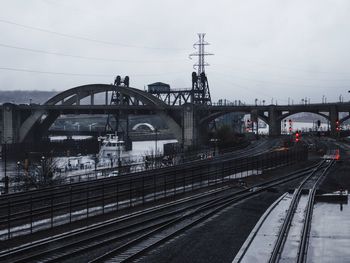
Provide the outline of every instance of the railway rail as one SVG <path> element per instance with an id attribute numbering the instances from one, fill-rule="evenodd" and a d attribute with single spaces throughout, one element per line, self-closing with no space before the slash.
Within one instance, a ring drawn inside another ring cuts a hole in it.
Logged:
<path id="1" fill-rule="evenodd" d="M 309 174 L 303 179 L 298 187 L 294 191 L 285 216 L 281 225 L 275 241 L 267 241 L 274 243 L 270 256 L 268 251 L 266 251 L 267 261 L 271 263 L 288 261 L 289 260 L 300 263 L 305 262 L 307 254 L 308 240 L 309 233 L 311 226 L 311 222 L 315 197 L 317 188 L 333 166 L 336 162 L 335 158 L 321 161 L 314 169 L 310 170 Z M 262 228 L 271 212 L 276 208 L 283 199 L 281 198 L 273 204 L 265 213 L 251 233 L 247 240 L 233 261 L 234 263 L 250 261 L 245 257 L 249 252 L 251 257 L 255 257 L 254 246 L 252 248 L 251 246 L 258 233 Z M 265 242 L 261 237 L 255 246 L 261 242 Z M 296 242 L 300 244 L 297 248 L 295 245 Z M 264 259 L 265 255 L 261 255 Z M 284 210 L 286 208 L 280 208 Z"/>
<path id="2" fill-rule="evenodd" d="M 216 184 L 224 183 L 237 178 L 247 176 L 253 173 L 257 174 L 263 170 L 269 169 L 288 164 L 305 159 L 306 155 L 305 149 L 275 152 L 239 159 L 229 159 L 208 164 L 202 164 L 190 169 L 186 167 L 180 169 L 147 174 L 137 177 L 123 176 L 98 180 L 94 185 L 82 183 L 74 184 L 69 187 L 61 187 L 6 196 L 0 199 L 0 231 L 2 238 L 29 233 L 45 228 L 51 228 L 58 225 L 94 215 L 122 209 L 172 196 Z"/>
<path id="3" fill-rule="evenodd" d="M 281 143 L 280 139 L 276 139 L 272 140 L 261 140 L 254 144 L 249 145 L 246 149 L 241 149 L 231 152 L 227 152 L 222 154 L 218 156 L 214 156 L 211 158 L 203 160 L 191 160 L 177 165 L 165 167 L 160 167 L 156 169 L 143 170 L 137 171 L 130 173 L 124 173 L 123 177 L 137 177 L 142 175 L 144 176 L 149 174 L 158 173 L 156 174 L 178 171 L 178 170 L 191 168 L 196 166 L 200 166 L 204 164 L 221 162 L 226 160 L 230 160 L 257 155 L 270 152 Z M 66 183 L 52 187 L 41 188 L 40 191 L 43 192 L 51 192 L 52 190 L 56 191 L 62 188 L 66 188 L 70 184 L 85 186 L 88 185 L 94 185 L 97 179 L 103 179 L 107 177 L 107 175 L 114 171 L 119 169 L 115 167 L 111 167 L 113 168 L 108 168 L 90 171 L 87 171 L 81 174 L 74 176 L 68 177 Z M 17 196 L 19 197 L 25 195 L 31 191 L 23 191 L 19 192 L 12 192 L 11 195 L 12 197 Z M 0 201 L 2 198 L 6 198 L 7 195 L 0 195 Z"/>
<path id="4" fill-rule="evenodd" d="M 37 241 L 4 251 L 0 251 L 0 261 L 23 262 L 61 262 L 79 260 L 94 262 L 108 261 L 119 262 L 130 261 L 139 257 L 154 247 L 164 243 L 172 237 L 214 215 L 221 210 L 238 202 L 251 197 L 268 189 L 308 175 L 320 164 L 317 164 L 284 176 L 264 182 L 243 190 L 238 190 L 232 186 L 224 186 L 219 189 L 178 200 L 139 212 L 76 230 L 56 236 Z"/>
<path id="5" fill-rule="evenodd" d="M 188 162 L 183 165 L 181 165 L 170 167 L 166 167 L 154 170 L 149 170 L 140 172 L 133 174 L 125 174 L 116 178 L 104 178 L 100 180 L 96 181 L 85 181 L 72 184 L 72 187 L 79 188 L 77 187 L 84 188 L 91 186 L 95 186 L 99 182 L 107 182 L 118 180 L 124 181 L 128 181 L 133 178 L 152 175 L 158 176 L 164 174 L 178 173 L 191 169 L 201 168 L 204 166 L 221 164 L 223 162 L 239 160 L 239 159 L 252 157 L 260 155 L 265 153 L 269 153 L 275 147 L 280 143 L 275 140 L 271 142 L 265 141 L 261 144 L 256 145 L 253 147 L 246 150 L 240 150 L 237 152 L 224 154 L 218 158 L 217 157 L 210 160 L 203 160 Z M 34 190 L 23 192 L 13 193 L 9 195 L 0 195 L 0 204 L 5 201 L 11 198 L 11 200 L 18 199 L 28 199 L 28 197 L 34 194 L 38 194 L 40 196 L 44 196 L 53 192 L 58 192 L 62 190 L 66 190 L 69 186 L 65 184 L 52 187 L 43 188 L 39 190 L 41 191 Z M 261 150 L 260 146 L 264 145 L 268 148 L 263 147 Z M 111 169 L 115 171 L 115 168 Z"/>
<path id="6" fill-rule="evenodd" d="M 298 262 L 302 262 L 304 256 L 306 251 L 306 245 L 308 232 L 311 222 L 312 210 L 313 206 L 313 202 L 317 186 L 320 181 L 334 164 L 334 160 L 328 162 L 325 160 L 316 168 L 302 181 L 300 185 L 295 191 L 289 208 L 285 219 L 280 231 L 269 261 L 270 263 L 279 262 L 288 237 L 290 227 L 300 199 L 303 190 L 309 191 L 309 195 L 307 208 L 305 212 L 304 218 L 305 218 L 303 230 L 300 243 L 301 245 L 298 250 L 296 257 Z"/>

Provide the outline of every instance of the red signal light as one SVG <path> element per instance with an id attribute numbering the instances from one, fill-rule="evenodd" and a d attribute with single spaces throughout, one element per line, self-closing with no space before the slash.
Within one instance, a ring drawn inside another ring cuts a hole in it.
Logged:
<path id="1" fill-rule="evenodd" d="M 340 131 L 340 123 L 338 119 L 337 118 L 335 124 L 336 128 L 335 126 L 336 130 L 336 131 Z"/>
<path id="2" fill-rule="evenodd" d="M 340 160 L 340 154 L 339 149 L 336 149 L 335 156 L 335 160 Z"/>

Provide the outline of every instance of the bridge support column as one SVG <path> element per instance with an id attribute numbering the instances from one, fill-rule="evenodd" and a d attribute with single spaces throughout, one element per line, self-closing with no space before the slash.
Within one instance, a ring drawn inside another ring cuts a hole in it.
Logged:
<path id="1" fill-rule="evenodd" d="M 16 105 L 9 103 L 5 103 L 3 106 L 2 118 L 3 120 L 1 130 L 1 143 L 4 144 L 10 144 L 15 143 L 19 140 L 18 139 L 20 124 L 20 114 L 18 110 L 17 109 Z"/>
<path id="2" fill-rule="evenodd" d="M 269 122 L 269 135 L 272 136 L 277 136 L 281 135 L 281 125 L 280 121 L 278 117 L 279 117 L 278 111 L 276 109 L 272 104 L 269 109 L 269 114 L 268 118 Z"/>
<path id="3" fill-rule="evenodd" d="M 192 104 L 186 104 L 183 109 L 183 121 L 182 130 L 183 144 L 185 148 L 191 147 L 192 146 L 196 144 L 197 138 L 196 133 L 197 135 L 196 129 L 195 112 L 194 105 Z"/>
<path id="4" fill-rule="evenodd" d="M 105 91 L 105 105 L 109 105 L 108 95 L 108 91 Z"/>
<path id="5" fill-rule="evenodd" d="M 182 141 L 185 149 L 195 146 L 200 146 L 207 143 L 208 139 L 208 123 L 204 123 L 200 124 L 200 120 L 206 112 L 200 109 L 194 104 L 189 103 L 184 105 L 183 109 L 182 126 L 182 136 L 183 140 Z"/>
<path id="6" fill-rule="evenodd" d="M 94 93 L 91 93 L 90 98 L 90 104 L 93 105 L 94 105 Z"/>
<path id="7" fill-rule="evenodd" d="M 331 130 L 331 136 L 337 136 L 336 126 L 336 122 L 338 118 L 339 113 L 336 107 L 331 107 L 329 113 L 329 118 Z"/>
<path id="8" fill-rule="evenodd" d="M 258 133 L 258 111 L 254 109 L 254 110 L 251 111 L 250 116 L 251 123 L 252 127 L 252 131 L 254 132 L 254 125 L 255 127 L 255 131 L 257 135 Z"/>

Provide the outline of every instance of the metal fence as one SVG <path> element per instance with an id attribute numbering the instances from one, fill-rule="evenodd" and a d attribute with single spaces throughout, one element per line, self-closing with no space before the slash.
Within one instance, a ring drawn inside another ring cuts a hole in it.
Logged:
<path id="1" fill-rule="evenodd" d="M 245 142 L 238 146 L 229 148 L 228 148 L 218 153 L 213 149 L 208 148 L 208 149 L 186 153 L 180 153 L 173 155 L 171 159 L 164 159 L 165 156 L 161 154 L 147 156 L 139 158 L 132 156 L 127 158 L 136 161 L 134 162 L 126 162 L 124 159 L 122 167 L 118 167 L 118 163 L 114 162 L 112 167 L 110 163 L 108 163 L 104 166 L 99 165 L 94 169 L 83 167 L 85 168 L 74 167 L 77 169 L 59 170 L 55 172 L 55 176 L 60 179 L 53 182 L 55 185 L 62 184 L 67 184 L 99 179 L 117 175 L 112 172 L 115 172 L 119 175 L 129 173 L 134 173 L 149 170 L 162 168 L 181 164 L 193 161 L 213 158 L 215 154 L 219 156 L 225 154 L 229 154 L 234 151 L 241 149 L 248 146 L 249 142 Z M 31 186 L 25 184 L 27 183 L 22 180 L 27 178 L 24 175 L 25 171 L 19 168 L 14 172 L 13 170 L 12 175 L 16 174 L 18 176 L 12 176 L 9 180 L 8 193 L 15 193 L 29 190 Z M 0 180 L 0 194 L 5 192 L 5 184 L 4 180 Z M 144 159 L 148 159 L 148 166 Z M 21 182 L 19 175 L 23 176 Z"/>
<path id="2" fill-rule="evenodd" d="M 241 178 L 252 175 L 260 175 L 263 171 L 290 164 L 307 159 L 307 149 L 301 147 L 289 150 L 276 151 L 255 156 L 236 159 L 207 161 L 167 168 L 102 179 L 88 182 L 72 184 L 64 186 L 48 188 L 32 191 L 0 196 L 0 239 L 9 239 L 15 236 L 31 233 L 97 215 L 128 208 L 166 198 L 171 198 L 183 193 L 214 185 L 225 183 L 234 179 Z"/>

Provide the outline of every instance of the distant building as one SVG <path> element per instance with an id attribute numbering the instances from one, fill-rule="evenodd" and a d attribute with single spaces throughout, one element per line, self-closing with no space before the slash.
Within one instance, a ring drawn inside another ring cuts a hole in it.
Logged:
<path id="1" fill-rule="evenodd" d="M 148 87 L 148 91 L 149 93 L 166 92 L 170 91 L 170 85 L 165 83 L 160 82 L 156 82 L 156 83 L 149 84 Z"/>

